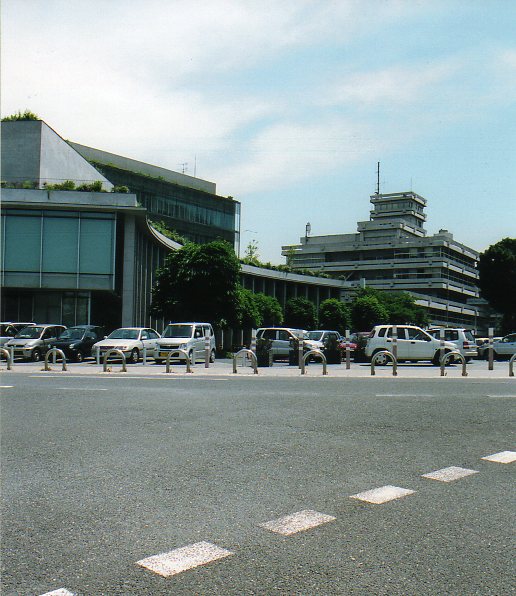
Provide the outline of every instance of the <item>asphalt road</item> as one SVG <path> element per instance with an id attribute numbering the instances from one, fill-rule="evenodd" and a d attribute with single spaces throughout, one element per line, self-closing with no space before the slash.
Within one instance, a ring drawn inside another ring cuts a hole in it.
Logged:
<path id="1" fill-rule="evenodd" d="M 2 595 L 37 595 L 63 588 L 77 594 L 505 594 L 513 593 L 514 465 L 482 461 L 481 457 L 513 448 L 513 418 L 516 387 L 514 380 L 449 379 L 445 380 L 301 378 L 279 379 L 261 377 L 132 379 L 124 376 L 84 378 L 20 374 L 2 377 L 1 424 L 3 490 L 2 561 Z M 205 540 L 234 553 L 223 559 L 165 578 L 135 564 L 138 560 Z M 258 525 L 303 510 L 313 510 L 336 518 L 329 523 L 289 536 L 274 533 Z M 383 504 L 365 503 L 350 496 L 386 485 L 412 489 L 414 494 Z M 472 469 L 479 473 L 446 484 L 420 475 L 450 466 Z"/>

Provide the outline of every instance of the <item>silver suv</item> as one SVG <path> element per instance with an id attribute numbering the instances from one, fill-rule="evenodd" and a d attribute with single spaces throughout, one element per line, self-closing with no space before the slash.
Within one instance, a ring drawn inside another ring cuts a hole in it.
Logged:
<path id="1" fill-rule="evenodd" d="M 154 358 L 157 363 L 162 363 L 167 357 L 170 352 L 177 352 L 178 349 L 185 351 L 188 355 L 192 364 L 199 360 L 205 361 L 205 337 L 208 336 L 210 344 L 210 362 L 215 362 L 215 336 L 211 324 L 199 322 L 186 322 L 184 323 L 169 323 L 163 332 L 160 340 L 158 338 Z M 183 359 L 177 354 L 178 359 Z"/>
<path id="2" fill-rule="evenodd" d="M 435 365 L 439 365 L 440 359 L 440 341 L 428 333 L 417 326 L 404 325 L 397 326 L 397 355 L 398 361 L 408 360 L 409 361 L 431 361 Z M 379 325 L 374 327 L 367 341 L 365 352 L 366 357 L 370 359 L 378 352 L 384 350 L 392 351 L 393 341 L 393 325 Z M 456 344 L 444 341 L 444 347 L 445 353 L 452 351 L 456 349 Z M 382 365 L 387 363 L 388 359 L 380 355 L 377 360 L 377 365 Z"/>
<path id="3" fill-rule="evenodd" d="M 304 341 L 304 352 L 313 349 L 319 349 L 319 343 L 309 339 L 308 334 L 305 330 L 289 328 L 258 328 L 256 336 L 257 339 L 268 339 L 272 340 L 271 351 L 273 358 L 288 358 L 292 341 L 300 339 Z"/>

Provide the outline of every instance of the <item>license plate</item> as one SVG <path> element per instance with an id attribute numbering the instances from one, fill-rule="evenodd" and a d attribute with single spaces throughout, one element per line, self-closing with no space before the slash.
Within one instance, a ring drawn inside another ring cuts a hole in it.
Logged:
<path id="1" fill-rule="evenodd" d="M 166 351 L 168 352 L 159 352 L 159 357 L 162 358 L 166 358 L 170 352 Z"/>

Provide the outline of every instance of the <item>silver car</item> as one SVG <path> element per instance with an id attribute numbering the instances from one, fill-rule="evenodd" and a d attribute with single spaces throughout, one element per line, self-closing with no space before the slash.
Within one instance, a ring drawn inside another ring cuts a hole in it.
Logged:
<path id="1" fill-rule="evenodd" d="M 95 343 L 92 347 L 92 354 L 95 355 L 98 350 L 102 358 L 108 350 L 115 349 L 120 350 L 124 355 L 127 361 L 131 363 L 137 363 L 143 353 L 144 347 L 149 357 L 153 356 L 160 335 L 154 329 L 138 327 L 123 327 L 115 330 L 105 339 Z"/>
<path id="2" fill-rule="evenodd" d="M 14 348 L 14 357 L 20 357 L 26 360 L 31 360 L 36 363 L 41 360 L 54 342 L 58 339 L 66 327 L 62 325 L 37 324 L 22 328 L 17 335 L 6 343 L 5 347 L 9 349 Z"/>

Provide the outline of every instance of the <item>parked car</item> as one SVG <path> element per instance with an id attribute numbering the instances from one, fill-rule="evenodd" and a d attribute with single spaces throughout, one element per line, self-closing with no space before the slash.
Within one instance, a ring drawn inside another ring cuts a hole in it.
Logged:
<path id="1" fill-rule="evenodd" d="M 336 341 L 339 348 L 341 341 L 345 341 L 341 337 L 339 332 L 334 330 L 313 330 L 306 333 L 308 340 L 312 342 L 312 345 L 317 346 L 316 350 L 317 349 L 322 350 L 326 347 L 328 342 L 332 339 Z"/>
<path id="2" fill-rule="evenodd" d="M 461 353 L 468 362 L 473 358 L 477 356 L 478 352 L 475 340 L 472 331 L 462 328 L 444 328 L 444 340 L 454 343 L 456 345 L 456 349 L 461 352 Z M 441 328 L 433 328 L 428 329 L 428 333 L 440 341 Z"/>
<path id="3" fill-rule="evenodd" d="M 435 365 L 439 365 L 440 359 L 440 341 L 422 329 L 416 326 L 404 325 L 397 325 L 397 355 L 398 361 L 408 360 L 409 361 L 422 361 L 429 360 Z M 367 341 L 365 352 L 366 357 L 370 360 L 376 353 L 382 350 L 388 350 L 392 352 L 392 335 L 393 325 L 379 325 L 374 327 Z M 457 346 L 453 343 L 444 341 L 444 348 L 446 353 L 455 350 Z M 389 359 L 384 356 L 380 356 L 376 362 L 380 365 L 386 364 Z"/>
<path id="4" fill-rule="evenodd" d="M 161 338 L 157 343 L 157 348 L 154 357 L 155 361 L 159 364 L 163 362 L 171 352 L 182 350 L 187 353 L 192 364 L 199 360 L 205 361 L 205 337 L 208 336 L 210 341 L 210 362 L 215 362 L 215 337 L 211 323 L 193 322 L 186 322 L 184 323 L 169 323 L 163 332 Z M 184 360 L 178 353 L 177 354 L 178 360 Z"/>
<path id="5" fill-rule="evenodd" d="M 99 348 L 101 359 L 109 349 L 116 349 L 122 351 L 125 357 L 127 362 L 134 363 L 138 362 L 145 346 L 149 356 L 153 358 L 157 342 L 160 336 L 155 329 L 139 327 L 124 327 L 115 330 L 106 338 L 93 344 L 92 349 L 92 354 Z"/>
<path id="6" fill-rule="evenodd" d="M 302 339 L 304 342 L 304 352 L 313 349 L 320 349 L 320 344 L 315 340 L 309 339 L 307 331 L 299 329 L 287 328 L 259 328 L 256 335 L 257 339 L 263 338 L 272 340 L 271 351 L 273 359 L 280 358 L 288 358 L 291 347 L 291 342 Z"/>
<path id="7" fill-rule="evenodd" d="M 496 360 L 503 360 L 510 359 L 510 357 L 516 353 L 516 333 L 513 333 L 501 338 L 497 341 L 493 343 L 493 358 Z M 484 356 L 487 360 L 488 356 L 488 346 L 486 343 L 484 350 Z"/>
<path id="8" fill-rule="evenodd" d="M 22 328 L 16 336 L 5 344 L 6 348 L 14 347 L 14 358 L 19 357 L 36 362 L 41 360 L 54 342 L 59 338 L 66 328 L 64 325 L 35 324 Z"/>
<path id="9" fill-rule="evenodd" d="M 4 347 L 7 342 L 12 339 L 25 327 L 34 325 L 34 323 L 28 322 L 2 322 L 0 325 L 0 347 Z"/>
<path id="10" fill-rule="evenodd" d="M 82 362 L 84 358 L 92 355 L 92 346 L 97 342 L 103 339 L 105 336 L 103 328 L 91 325 L 80 325 L 68 328 L 61 334 L 57 341 L 52 344 L 52 346 L 62 350 L 66 358 L 78 362 Z"/>
<path id="11" fill-rule="evenodd" d="M 478 353 L 477 357 L 480 359 L 488 359 L 489 355 L 488 349 L 489 347 L 489 338 L 477 338 L 476 342 L 477 344 L 477 353 Z M 496 337 L 493 337 L 493 348 L 496 343 L 503 339 L 500 335 Z"/>

